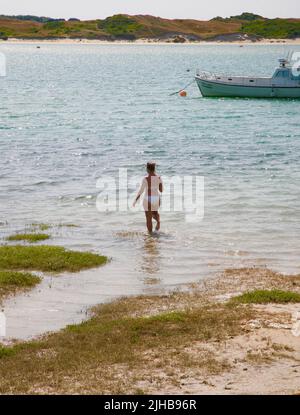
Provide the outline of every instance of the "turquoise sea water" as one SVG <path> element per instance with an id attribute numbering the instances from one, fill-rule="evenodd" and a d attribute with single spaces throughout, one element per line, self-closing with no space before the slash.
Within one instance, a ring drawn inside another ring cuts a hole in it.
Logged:
<path id="1" fill-rule="evenodd" d="M 155 288 L 146 284 L 149 279 L 157 280 L 156 289 L 192 282 L 228 267 L 251 266 L 265 266 L 287 273 L 299 273 L 300 185 L 300 100 L 203 99 L 194 84 L 189 88 L 187 99 L 169 95 L 189 82 L 198 68 L 232 74 L 271 75 L 279 57 L 285 56 L 289 49 L 286 45 L 251 45 L 241 48 L 236 45 L 63 45 L 43 44 L 39 50 L 34 45 L 8 44 L 0 46 L 7 58 L 8 76 L 0 79 L 0 231 L 2 236 L 21 230 L 32 222 L 78 224 L 78 228 L 53 228 L 53 243 L 73 248 L 101 251 L 113 258 L 100 283 L 93 279 L 93 292 L 97 286 L 97 298 L 86 296 L 85 305 L 101 299 L 101 283 L 114 281 L 115 292 L 139 291 L 148 292 Z M 150 239 L 144 231 L 143 213 L 118 213 L 100 214 L 95 207 L 97 194 L 96 181 L 103 174 L 117 176 L 119 167 L 128 168 L 128 175 L 144 175 L 143 164 L 150 159 L 156 159 L 161 175 L 200 175 L 205 177 L 205 218 L 197 224 L 186 223 L 181 213 L 163 213 L 161 235 Z"/>

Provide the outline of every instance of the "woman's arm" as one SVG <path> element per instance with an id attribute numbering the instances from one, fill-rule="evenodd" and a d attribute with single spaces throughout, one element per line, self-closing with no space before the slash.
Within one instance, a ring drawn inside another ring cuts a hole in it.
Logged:
<path id="1" fill-rule="evenodd" d="M 137 202 L 140 198 L 143 193 L 144 193 L 146 186 L 146 179 L 143 179 L 143 180 L 137 195 L 133 204 L 133 206 L 134 208 Z"/>
<path id="2" fill-rule="evenodd" d="M 159 189 L 160 193 L 163 193 L 163 183 L 161 177 L 160 178 Z"/>

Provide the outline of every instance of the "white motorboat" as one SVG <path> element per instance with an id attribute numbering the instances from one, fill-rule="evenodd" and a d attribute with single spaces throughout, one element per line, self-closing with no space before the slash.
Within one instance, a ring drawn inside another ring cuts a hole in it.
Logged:
<path id="1" fill-rule="evenodd" d="M 290 53 L 287 58 L 279 59 L 279 67 L 277 67 L 272 77 L 251 77 L 218 75 L 210 72 L 202 71 L 198 72 L 195 78 L 201 93 L 205 97 L 238 97 L 261 98 L 300 98 L 300 54 L 295 54 Z M 299 60 L 294 59 L 298 56 Z"/>

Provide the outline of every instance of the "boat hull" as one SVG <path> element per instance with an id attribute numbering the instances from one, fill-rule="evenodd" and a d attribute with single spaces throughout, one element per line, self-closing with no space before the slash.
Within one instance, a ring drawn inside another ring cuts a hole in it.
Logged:
<path id="1" fill-rule="evenodd" d="M 196 81 L 198 86 L 201 93 L 204 97 L 233 97 L 256 98 L 300 98 L 300 87 L 279 87 L 247 86 L 227 84 L 200 78 L 196 76 Z"/>

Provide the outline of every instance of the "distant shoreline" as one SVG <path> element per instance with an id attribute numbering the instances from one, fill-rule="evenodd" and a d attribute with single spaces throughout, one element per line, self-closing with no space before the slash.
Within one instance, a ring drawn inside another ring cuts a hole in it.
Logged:
<path id="1" fill-rule="evenodd" d="M 203 40 L 199 41 L 187 41 L 184 43 L 176 43 L 171 40 L 164 41 L 153 39 L 140 39 L 133 41 L 128 41 L 124 40 L 120 41 L 111 41 L 92 39 L 94 40 L 86 39 L 26 39 L 10 38 L 7 40 L 0 40 L 0 45 L 11 44 L 19 44 L 17 43 L 26 44 L 77 44 L 112 45 L 182 45 L 237 45 L 241 46 L 248 45 L 288 45 L 300 45 L 300 38 L 296 39 L 264 39 L 253 42 L 254 41 L 207 41 Z"/>
<path id="2" fill-rule="evenodd" d="M 20 41 L 43 42 L 78 43 L 76 42 L 99 44 L 178 44 L 249 44 L 259 44 L 282 43 L 300 44 L 300 18 L 282 18 L 270 19 L 253 13 L 245 12 L 239 15 L 224 18 L 217 16 L 209 20 L 181 19 L 167 19 L 156 16 L 146 15 L 138 15 L 116 14 L 103 19 L 83 20 L 72 18 L 70 20 L 28 15 L 6 16 L 0 14 L 0 39 L 12 41 L 15 37 Z"/>

